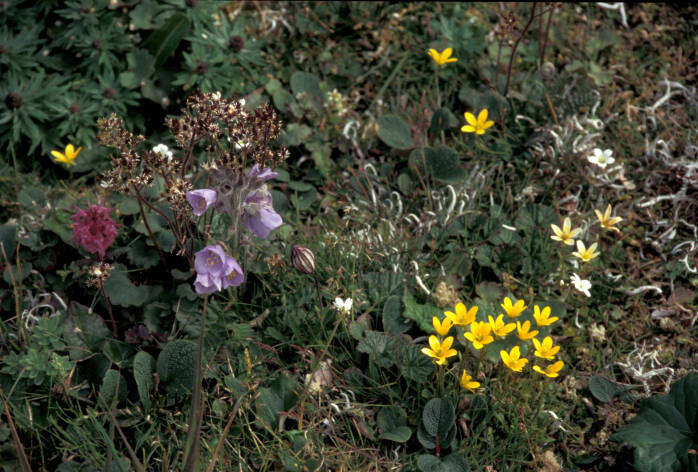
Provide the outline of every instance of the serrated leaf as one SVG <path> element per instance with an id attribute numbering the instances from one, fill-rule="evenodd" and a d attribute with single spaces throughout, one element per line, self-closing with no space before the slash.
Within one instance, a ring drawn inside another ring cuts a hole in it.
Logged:
<path id="1" fill-rule="evenodd" d="M 441 310 L 434 306 L 429 304 L 421 304 L 417 303 L 412 295 L 409 291 L 405 291 L 402 301 L 405 307 L 404 316 L 415 321 L 421 330 L 427 332 L 431 332 L 433 328 L 432 323 L 433 316 L 441 313 Z"/>
<path id="2" fill-rule="evenodd" d="M 400 118 L 394 115 L 383 115 L 378 121 L 378 136 L 384 143 L 391 147 L 399 149 L 408 149 L 412 147 L 413 143 L 410 126 Z"/>
<path id="3" fill-rule="evenodd" d="M 155 31 L 144 41 L 143 45 L 150 53 L 153 57 L 155 67 L 160 67 L 165 61 L 177 48 L 179 44 L 189 31 L 189 21 L 185 15 L 180 13 L 175 13 L 167 19 L 167 20 L 160 28 Z"/>
<path id="4" fill-rule="evenodd" d="M 643 401 L 638 414 L 630 420 L 628 424 L 620 428 L 611 438 L 615 441 L 624 442 L 635 448 L 635 468 L 642 472 L 698 472 L 698 456 L 694 452 L 698 447 L 698 374 L 692 373 L 673 384 L 669 394 L 656 395 Z"/>
<path id="5" fill-rule="evenodd" d="M 382 332 L 369 330 L 364 333 L 364 337 L 362 338 L 357 346 L 357 351 L 368 354 L 371 361 L 384 368 L 390 367 L 394 363 L 394 359 L 389 355 L 393 344 L 392 340 L 389 336 Z"/>
<path id="6" fill-rule="evenodd" d="M 398 354 L 400 371 L 403 376 L 407 379 L 414 382 L 418 385 L 424 384 L 430 377 L 434 370 L 434 364 L 431 359 L 424 355 L 421 351 L 420 347 L 413 344 L 409 344 L 402 347 Z"/>

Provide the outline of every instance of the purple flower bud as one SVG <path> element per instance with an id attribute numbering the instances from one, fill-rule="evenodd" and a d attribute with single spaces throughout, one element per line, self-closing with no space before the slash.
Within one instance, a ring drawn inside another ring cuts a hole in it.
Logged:
<path id="1" fill-rule="evenodd" d="M 248 173 L 248 177 L 253 177 L 259 179 L 261 183 L 263 183 L 272 178 L 274 178 L 279 174 L 266 167 L 260 170 L 259 164 L 255 164 Z"/>
<path id="2" fill-rule="evenodd" d="M 197 216 L 201 215 L 213 204 L 217 202 L 217 194 L 215 190 L 209 189 L 197 189 L 186 193 L 186 198 L 192 207 L 193 213 Z"/>
<path id="3" fill-rule="evenodd" d="M 272 206 L 272 198 L 265 185 L 249 193 L 243 205 L 244 212 L 242 218 L 243 223 L 257 236 L 263 239 L 269 235 L 270 231 L 280 226 L 283 222 L 281 217 L 274 210 Z"/>

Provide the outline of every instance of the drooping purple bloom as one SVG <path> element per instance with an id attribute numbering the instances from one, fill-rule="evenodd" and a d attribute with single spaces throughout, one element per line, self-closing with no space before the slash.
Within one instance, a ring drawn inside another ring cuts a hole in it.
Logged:
<path id="1" fill-rule="evenodd" d="M 272 206 L 272 197 L 264 184 L 263 186 L 249 193 L 243 205 L 244 212 L 242 218 L 243 223 L 257 236 L 263 239 L 269 235 L 270 231 L 280 226 L 283 222 L 279 214 L 275 212 Z"/>
<path id="2" fill-rule="evenodd" d="M 259 179 L 261 183 L 263 183 L 272 178 L 276 177 L 279 174 L 266 167 L 260 170 L 259 164 L 255 164 L 248 173 L 248 177 L 253 177 Z"/>
<path id="3" fill-rule="evenodd" d="M 193 213 L 197 216 L 202 215 L 211 205 L 216 203 L 217 199 L 217 191 L 210 189 L 197 189 L 186 193 L 186 198 L 192 207 Z"/>
<path id="4" fill-rule="evenodd" d="M 201 294 L 212 293 L 230 286 L 239 286 L 244 280 L 244 275 L 240 266 L 234 258 L 226 254 L 223 248 L 219 245 L 210 245 L 195 254 L 195 260 L 194 264 L 197 275 L 194 285 L 197 293 Z"/>

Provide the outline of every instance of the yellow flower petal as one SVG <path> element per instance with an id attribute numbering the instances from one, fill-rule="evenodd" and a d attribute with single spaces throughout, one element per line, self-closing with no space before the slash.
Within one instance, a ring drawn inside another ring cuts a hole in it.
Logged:
<path id="1" fill-rule="evenodd" d="M 474 127 L 469 125 L 464 125 L 461 129 L 462 132 L 467 132 L 471 133 L 476 131 Z"/>
<path id="2" fill-rule="evenodd" d="M 487 120 L 488 114 L 488 110 L 486 109 L 482 109 L 478 115 L 477 119 L 478 125 L 479 123 L 482 127 L 483 122 L 484 124 Z"/>
<path id="3" fill-rule="evenodd" d="M 465 118 L 468 123 L 475 128 L 477 127 L 477 120 L 473 114 L 469 112 L 465 112 L 464 115 Z"/>

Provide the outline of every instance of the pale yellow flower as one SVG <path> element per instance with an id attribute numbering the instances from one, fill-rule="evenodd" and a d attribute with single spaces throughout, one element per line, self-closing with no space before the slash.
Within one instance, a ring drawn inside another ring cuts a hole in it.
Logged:
<path id="1" fill-rule="evenodd" d="M 65 148 L 64 153 L 59 152 L 61 151 L 53 150 L 51 151 L 51 155 L 55 158 L 55 162 L 59 162 L 63 163 L 67 166 L 71 166 L 74 165 L 74 161 L 77 156 L 80 152 L 82 148 L 78 147 L 76 150 L 72 144 L 68 144 Z"/>
<path id="2" fill-rule="evenodd" d="M 545 371 L 540 367 L 535 364 L 532 369 L 548 377 L 553 378 L 558 376 L 558 372 L 562 369 L 564 365 L 564 361 L 558 361 L 546 367 Z"/>
<path id="3" fill-rule="evenodd" d="M 485 133 L 485 130 L 494 125 L 494 122 L 490 120 L 487 120 L 488 116 L 488 109 L 483 109 L 478 114 L 477 119 L 471 112 L 465 112 L 464 114 L 465 120 L 469 123 L 461 128 L 461 132 L 475 133 L 481 135 Z"/>
<path id="4" fill-rule="evenodd" d="M 460 381 L 460 385 L 464 388 L 468 389 L 469 391 L 474 393 L 475 389 L 480 388 L 480 383 L 472 380 L 472 376 L 468 375 L 464 369 Z"/>
<path id="5" fill-rule="evenodd" d="M 444 51 L 440 53 L 434 49 L 429 49 L 428 54 L 434 61 L 437 65 L 441 67 L 448 63 L 457 62 L 458 59 L 454 57 L 451 57 L 452 53 L 452 48 L 448 48 L 444 49 Z"/>
<path id="6" fill-rule="evenodd" d="M 581 232 L 581 228 L 571 229 L 571 221 L 569 217 L 566 217 L 563 222 L 563 228 L 561 229 L 555 224 L 550 225 L 554 235 L 549 236 L 554 240 L 559 241 L 567 245 L 574 245 L 574 238 Z"/>
<path id="7" fill-rule="evenodd" d="M 507 351 L 503 350 L 500 351 L 500 356 L 504 364 L 510 369 L 515 372 L 521 372 L 524 366 L 528 361 L 528 360 L 524 358 L 520 358 L 520 350 L 519 346 L 514 346 L 508 354 Z"/>
<path id="8" fill-rule="evenodd" d="M 541 343 L 535 338 L 532 339 L 535 348 L 534 355 L 541 358 L 545 359 L 552 360 L 559 350 L 561 346 L 554 346 L 552 338 L 550 336 L 546 336 Z"/>
<path id="9" fill-rule="evenodd" d="M 596 251 L 597 243 L 593 243 L 587 249 L 584 244 L 581 240 L 577 240 L 576 244 L 577 246 L 577 250 L 571 254 L 581 259 L 583 262 L 587 262 L 594 258 L 596 258 L 600 253 Z"/>
<path id="10" fill-rule="evenodd" d="M 441 322 L 438 317 L 434 316 L 432 322 L 434 330 L 441 336 L 446 336 L 453 325 L 453 323 L 450 318 L 445 318 Z"/>
<path id="11" fill-rule="evenodd" d="M 504 337 L 516 328 L 516 324 L 512 323 L 505 324 L 503 320 L 504 315 L 500 314 L 496 320 L 491 316 L 488 316 L 489 323 L 491 327 L 492 331 L 495 335 L 500 337 Z"/>
<path id="12" fill-rule="evenodd" d="M 477 349 L 482 349 L 487 344 L 491 343 L 495 340 L 491 334 L 491 326 L 486 322 L 473 322 L 470 326 L 470 332 L 464 333 L 465 338 L 473 343 L 473 346 Z"/>
<path id="13" fill-rule="evenodd" d="M 441 342 L 436 336 L 432 335 L 429 338 L 429 342 L 430 348 L 422 348 L 421 352 L 426 355 L 435 359 L 436 364 L 441 365 L 445 364 L 448 357 L 456 356 L 458 352 L 454 349 L 450 349 L 455 339 L 451 336 L 448 337 Z"/>
<path id="14" fill-rule="evenodd" d="M 500 305 L 504 310 L 508 317 L 513 318 L 518 316 L 527 308 L 524 304 L 524 300 L 517 300 L 513 305 L 510 297 L 504 297 L 504 303 Z"/>
<path id="15" fill-rule="evenodd" d="M 613 225 L 623 220 L 623 218 L 619 217 L 611 217 L 612 208 L 610 203 L 603 214 L 598 210 L 594 210 L 597 217 L 602 228 L 619 232 L 620 234 L 620 230 Z"/>

